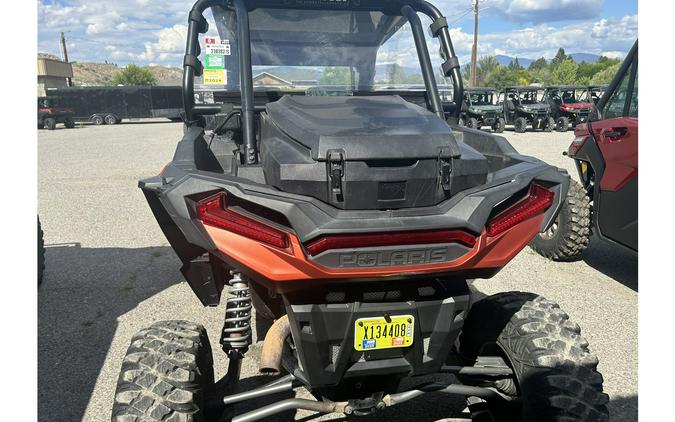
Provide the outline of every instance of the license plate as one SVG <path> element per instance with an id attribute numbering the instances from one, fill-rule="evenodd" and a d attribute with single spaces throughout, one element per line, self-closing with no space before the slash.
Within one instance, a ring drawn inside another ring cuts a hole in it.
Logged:
<path id="1" fill-rule="evenodd" d="M 413 344 L 414 324 L 414 317 L 410 315 L 401 315 L 397 316 L 391 316 L 388 321 L 383 317 L 360 318 L 356 321 L 354 333 L 355 341 L 354 346 L 357 351 L 377 350 L 409 346 Z"/>

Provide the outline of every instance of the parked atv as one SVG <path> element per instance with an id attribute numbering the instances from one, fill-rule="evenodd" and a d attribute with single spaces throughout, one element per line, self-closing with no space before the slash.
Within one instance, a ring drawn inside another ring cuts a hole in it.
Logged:
<path id="1" fill-rule="evenodd" d="M 513 125 L 515 131 L 519 133 L 523 133 L 527 130 L 527 126 L 531 126 L 534 131 L 540 129 L 547 132 L 551 132 L 555 126 L 555 122 L 551 115 L 551 106 L 542 100 L 543 89 L 538 87 L 507 87 L 502 94 L 505 120 L 507 125 Z"/>
<path id="2" fill-rule="evenodd" d="M 575 160 L 581 183 L 573 181 L 561 210 L 553 225 L 533 240 L 531 246 L 542 255 L 554 260 L 567 261 L 579 259 L 589 243 L 592 228 L 598 237 L 634 252 L 638 250 L 638 56 L 637 40 L 617 74 L 591 114 L 590 121 L 575 127 L 575 138 L 565 154 Z"/>
<path id="3" fill-rule="evenodd" d="M 464 100 L 462 105 L 461 120 L 466 127 L 474 129 L 481 129 L 482 125 L 491 127 L 493 131 L 499 133 L 503 132 L 506 124 L 503 111 L 503 106 L 495 104 L 497 99 L 496 89 L 492 88 L 480 88 L 476 87 L 466 89 L 464 95 Z"/>
<path id="4" fill-rule="evenodd" d="M 73 118 L 74 114 L 71 109 L 64 108 L 60 108 L 53 98 L 42 97 L 38 97 L 38 102 L 37 125 L 38 129 L 42 129 L 55 130 L 57 123 L 63 123 L 66 128 L 74 128 L 75 124 Z"/>
<path id="5" fill-rule="evenodd" d="M 578 124 L 587 122 L 591 109 L 595 104 L 586 100 L 588 88 L 583 86 L 578 86 L 570 85 L 568 86 L 550 86 L 545 89 L 544 96 L 544 100 L 547 101 L 551 108 L 551 115 L 555 122 L 555 129 L 559 132 L 565 132 L 570 128 L 570 124 L 575 128 Z"/>
<path id="6" fill-rule="evenodd" d="M 452 78 L 455 105 L 463 98 L 462 78 L 445 19 L 433 4 L 416 0 L 386 0 L 286 2 L 255 0 L 199 0 L 189 14 L 183 83 L 186 130 L 172 160 L 159 175 L 138 183 L 163 232 L 183 263 L 182 273 L 204 306 L 218 306 L 224 289 L 226 296 L 220 343 L 229 361 L 227 376 L 214 383 L 212 353 L 204 326 L 186 321 L 160 321 L 136 334 L 122 363 L 113 409 L 113 420 L 217 420 L 233 416 L 235 403 L 258 399 L 304 386 L 316 399 L 287 398 L 232 417 L 233 421 L 265 420 L 280 412 L 305 409 L 320 413 L 371 414 L 429 393 L 469 396 L 473 417 L 502 421 L 608 421 L 606 396 L 595 358 L 578 328 L 556 304 L 532 293 L 502 293 L 477 301 L 467 280 L 494 276 L 534 237 L 554 222 L 569 184 L 569 175 L 535 158 L 520 155 L 503 137 L 459 127 L 460 106 L 447 125 L 419 13 L 431 19 L 431 32 L 439 41 L 445 76 Z M 311 70 L 339 67 L 350 68 L 354 80 L 347 83 L 352 95 L 330 96 L 253 92 L 253 67 L 274 65 L 293 67 L 311 66 Z M 236 48 L 235 60 L 224 60 L 229 82 L 214 97 L 217 103 L 194 105 L 193 80 L 201 73 L 199 35 L 209 30 L 203 12 L 210 7 L 218 34 Z M 384 43 L 390 58 L 405 55 L 415 45 L 425 91 L 373 90 L 376 64 Z M 259 364 L 260 373 L 282 376 L 251 390 L 231 393 L 238 384 L 241 364 L 254 338 L 263 340 Z M 451 381 L 416 384 L 410 378 L 439 373 L 455 374 Z M 204 134 L 204 114 L 226 115 L 212 133 Z"/>

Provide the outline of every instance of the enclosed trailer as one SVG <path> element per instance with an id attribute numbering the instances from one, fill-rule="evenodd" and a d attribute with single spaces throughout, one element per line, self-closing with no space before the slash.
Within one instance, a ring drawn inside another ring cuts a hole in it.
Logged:
<path id="1" fill-rule="evenodd" d="M 59 104 L 72 110 L 76 121 L 90 121 L 96 124 L 117 124 L 123 119 L 156 118 L 167 118 L 173 121 L 179 121 L 182 108 L 181 86 L 118 86 L 116 87 L 60 87 L 47 90 L 47 96 L 58 98 Z"/>

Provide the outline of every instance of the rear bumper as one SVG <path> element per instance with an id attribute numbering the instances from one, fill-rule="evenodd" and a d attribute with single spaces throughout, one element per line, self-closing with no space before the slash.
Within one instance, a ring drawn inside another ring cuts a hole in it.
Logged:
<path id="1" fill-rule="evenodd" d="M 317 280 L 368 280 L 420 278 L 431 275 L 450 275 L 457 278 L 490 277 L 518 253 L 536 233 L 546 229 L 556 216 L 570 179 L 565 173 L 538 160 L 509 152 L 508 158 L 513 164 L 491 174 L 492 180 L 485 184 L 462 192 L 435 206 L 392 210 L 340 210 L 310 197 L 286 193 L 247 179 L 197 170 L 194 157 L 197 143 L 204 142 L 202 135 L 188 132 L 178 148 L 176 155 L 161 176 L 143 180 L 139 183 L 162 230 L 184 264 L 183 272 L 191 286 L 205 305 L 217 305 L 224 282 L 220 277 L 228 267 L 236 268 L 253 280 L 279 293 L 293 290 Z M 394 266 L 378 265 L 368 268 L 336 268 L 306 255 L 303 244 L 322 235 L 336 234 L 431 230 L 458 229 L 474 234 L 477 238 L 476 246 L 441 262 Z M 229 195 L 263 208 L 277 217 L 271 223 L 288 232 L 291 239 L 291 248 L 282 251 L 227 231 L 205 226 L 195 218 L 195 202 L 219 191 L 226 191 Z M 498 204 L 529 187 L 535 179 L 555 193 L 554 203 L 546 213 L 532 218 L 494 238 L 489 238 L 483 233 L 485 225 Z"/>
<path id="2" fill-rule="evenodd" d="M 299 362 L 295 375 L 312 388 L 330 387 L 352 382 L 368 382 L 365 377 L 387 376 L 393 378 L 437 373 L 445 362 L 462 327 L 469 305 L 470 295 L 467 283 L 455 281 L 443 284 L 437 281 L 426 280 L 415 283 L 398 284 L 394 287 L 387 287 L 386 297 L 398 297 L 396 301 L 383 301 L 386 292 L 360 291 L 344 286 L 329 293 L 336 297 L 348 290 L 351 298 L 360 295 L 359 301 L 344 303 L 287 303 L 286 309 L 291 325 L 291 331 Z M 410 315 L 414 317 L 414 337 L 412 346 L 368 351 L 357 351 L 354 346 L 355 324 L 359 318 L 384 316 L 385 315 Z M 381 299 L 376 302 L 368 301 L 368 297 Z M 287 302 L 294 297 L 288 296 Z"/>

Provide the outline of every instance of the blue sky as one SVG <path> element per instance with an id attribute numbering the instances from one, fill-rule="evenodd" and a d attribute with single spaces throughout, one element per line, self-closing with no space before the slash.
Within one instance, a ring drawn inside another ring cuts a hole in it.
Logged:
<path id="1" fill-rule="evenodd" d="M 121 65 L 129 63 L 181 66 L 185 40 L 187 13 L 193 1 L 175 0 L 116 0 L 110 3 L 98 0 L 38 0 L 38 51 L 60 56 L 59 31 L 67 31 L 69 58 L 73 61 L 115 62 Z M 484 9 L 481 15 L 479 34 L 479 55 L 500 54 L 527 58 L 552 57 L 560 46 L 570 53 L 584 52 L 620 57 L 628 51 L 637 36 L 637 0 L 481 0 Z M 470 54 L 473 29 L 473 16 L 469 11 L 472 0 L 432 0 L 448 18 L 455 48 L 462 62 L 466 62 Z"/>

